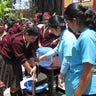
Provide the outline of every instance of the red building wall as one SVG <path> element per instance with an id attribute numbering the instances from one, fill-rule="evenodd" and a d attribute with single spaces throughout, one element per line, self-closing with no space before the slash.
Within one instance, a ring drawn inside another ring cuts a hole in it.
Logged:
<path id="1" fill-rule="evenodd" d="M 93 0 L 93 8 L 96 12 L 96 0 Z"/>

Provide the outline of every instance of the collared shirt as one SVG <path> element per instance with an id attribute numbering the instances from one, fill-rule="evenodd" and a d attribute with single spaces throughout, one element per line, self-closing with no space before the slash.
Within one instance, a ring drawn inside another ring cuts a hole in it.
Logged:
<path id="1" fill-rule="evenodd" d="M 66 95 L 68 96 L 72 96 L 72 95 L 77 87 L 80 80 L 80 77 L 82 73 L 83 69 L 83 63 L 86 62 L 87 62 L 94 65 L 94 71 L 92 75 L 92 78 L 87 88 L 84 93 L 85 94 L 96 94 L 96 32 L 88 28 L 85 28 L 80 35 L 74 46 L 72 50 L 72 59 L 70 64 L 70 68 L 69 73 L 68 71 L 65 77 L 65 83 Z"/>

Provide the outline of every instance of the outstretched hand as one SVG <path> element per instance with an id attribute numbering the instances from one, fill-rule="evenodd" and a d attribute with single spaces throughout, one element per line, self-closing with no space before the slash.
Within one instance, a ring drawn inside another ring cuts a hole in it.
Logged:
<path id="1" fill-rule="evenodd" d="M 36 62 L 40 62 L 42 60 L 47 56 L 43 55 L 41 57 L 40 55 L 37 59 L 36 57 Z"/>
<path id="2" fill-rule="evenodd" d="M 40 57 L 38 57 L 37 59 L 36 57 L 36 62 L 40 62 Z"/>

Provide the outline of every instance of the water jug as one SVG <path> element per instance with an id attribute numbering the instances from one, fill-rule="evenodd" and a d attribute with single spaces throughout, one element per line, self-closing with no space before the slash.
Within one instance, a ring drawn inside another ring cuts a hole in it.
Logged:
<path id="1" fill-rule="evenodd" d="M 38 65 L 45 67 L 47 67 L 51 65 L 52 63 L 52 56 L 48 56 L 46 57 L 38 63 L 40 64 Z M 53 49 L 50 47 L 40 47 L 42 48 L 38 48 L 36 51 L 36 52 L 38 55 L 38 57 L 46 53 L 51 50 Z"/>

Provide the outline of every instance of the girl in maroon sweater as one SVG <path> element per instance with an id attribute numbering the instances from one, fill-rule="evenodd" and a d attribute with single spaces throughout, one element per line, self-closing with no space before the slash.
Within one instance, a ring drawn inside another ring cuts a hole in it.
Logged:
<path id="1" fill-rule="evenodd" d="M 21 65 L 23 65 L 26 70 L 32 75 L 34 81 L 35 79 L 36 81 L 36 67 L 34 62 L 32 58 L 33 56 L 32 52 L 33 48 L 33 46 L 32 42 L 34 42 L 37 38 L 39 35 L 39 34 L 38 30 L 36 26 L 29 26 L 31 27 L 27 27 L 23 32 L 16 34 L 15 34 L 8 38 L 7 42 L 4 43 L 2 50 L 0 50 L 0 78 L 1 83 L 2 81 L 1 85 L 4 85 L 0 87 L 0 96 L 3 96 L 3 91 L 2 91 L 4 86 L 8 87 L 12 87 L 10 88 L 11 90 L 11 96 L 22 96 L 20 92 L 20 81 L 22 81 L 22 72 Z"/>

